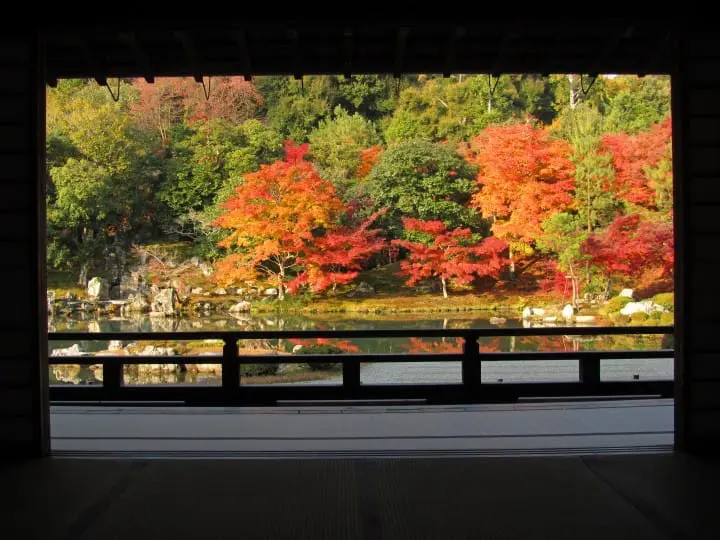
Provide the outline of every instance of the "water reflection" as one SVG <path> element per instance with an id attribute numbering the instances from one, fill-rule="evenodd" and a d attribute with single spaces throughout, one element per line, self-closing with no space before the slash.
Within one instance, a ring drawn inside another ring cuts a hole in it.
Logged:
<path id="1" fill-rule="evenodd" d="M 313 316 L 305 315 L 212 316 L 199 318 L 153 318 L 141 315 L 134 317 L 99 317 L 84 313 L 51 319 L 51 332 L 160 332 L 312 330 L 443 329 L 527 328 L 527 322 L 484 312 L 449 314 L 436 318 L 423 314 L 374 315 L 370 316 L 327 314 Z M 238 344 L 241 355 L 278 355 L 277 363 L 243 365 L 242 372 L 246 383 L 292 383 L 315 384 L 338 380 L 337 364 L 329 363 L 296 364 L 283 363 L 281 359 L 306 354 L 368 353 L 373 354 L 454 354 L 462 352 L 462 338 L 379 338 L 350 339 L 265 339 L 241 340 Z M 53 340 L 50 344 L 50 353 L 59 357 L 70 346 L 86 355 L 111 354 L 174 357 L 171 361 L 159 359 L 157 364 L 124 366 L 125 384 L 219 384 L 220 363 L 201 366 L 185 365 L 178 361 L 181 356 L 219 356 L 222 352 L 222 341 L 215 339 L 189 341 L 145 341 L 119 340 L 111 342 Z M 494 352 L 652 350 L 672 347 L 672 336 L 650 335 L 616 336 L 500 336 L 478 339 L 480 352 Z M 362 368 L 362 381 L 428 382 L 457 381 L 459 364 L 369 364 Z M 549 363 L 541 365 L 536 362 L 487 363 L 482 380 L 566 380 L 577 377 L 577 362 L 572 366 Z M 672 377 L 671 359 L 662 362 L 629 360 L 617 360 L 605 370 L 610 377 Z M 52 366 L 51 383 L 102 384 L 102 367 L 90 363 L 86 365 Z M 600 319 L 595 325 L 608 324 Z"/>

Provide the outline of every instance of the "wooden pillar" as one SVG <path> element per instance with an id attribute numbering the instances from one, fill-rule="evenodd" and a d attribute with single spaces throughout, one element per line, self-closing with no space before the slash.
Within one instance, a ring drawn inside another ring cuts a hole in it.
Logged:
<path id="1" fill-rule="evenodd" d="M 0 35 L 0 282 L 3 307 L 0 311 L 0 456 L 24 458 L 46 456 L 49 449 L 47 382 L 47 327 L 45 281 L 45 183 L 45 92 L 43 48 L 37 34 Z"/>
<path id="2" fill-rule="evenodd" d="M 676 242 L 676 449 L 689 453 L 707 455 L 720 455 L 720 281 L 718 273 L 720 266 L 720 40 L 712 29 L 688 28 L 678 31 L 675 67 L 672 80 L 673 96 L 673 118 Z"/>

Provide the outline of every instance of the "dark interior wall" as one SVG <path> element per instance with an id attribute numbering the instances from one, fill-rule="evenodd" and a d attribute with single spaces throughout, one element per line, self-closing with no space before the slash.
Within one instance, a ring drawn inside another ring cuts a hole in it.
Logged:
<path id="1" fill-rule="evenodd" d="M 44 195 L 40 178 L 44 178 L 44 119 L 45 102 L 42 49 L 35 34 L 0 37 L 0 283 L 2 287 L 3 307 L 0 311 L 0 455 L 33 457 L 47 454 L 49 442 L 48 434 L 46 316 L 44 265 L 45 234 L 38 224 L 44 222 Z"/>
<path id="2" fill-rule="evenodd" d="M 714 34 L 689 30 L 678 38 L 676 70 L 673 75 L 673 94 L 675 176 L 677 208 L 676 216 L 676 259 L 678 263 L 677 303 L 676 438 L 678 449 L 694 453 L 720 454 L 720 280 L 718 273 L 720 258 L 720 69 L 720 40 Z"/>
<path id="3" fill-rule="evenodd" d="M 4 306 L 0 316 L 0 455 L 39 456 L 47 453 L 49 442 L 47 397 L 46 309 L 44 274 L 44 229 L 37 224 L 44 223 L 44 109 L 45 103 L 42 47 L 34 35 L 0 38 L 0 255 L 0 281 Z M 699 453 L 720 453 L 720 311 L 717 306 L 720 295 L 720 280 L 715 277 L 720 259 L 720 79 L 720 39 L 688 37 L 698 35 L 712 36 L 713 32 L 695 32 L 688 30 L 679 34 L 673 72 L 674 137 L 677 209 L 677 229 L 676 244 L 678 265 L 677 340 L 677 389 L 676 424 L 678 449 Z"/>

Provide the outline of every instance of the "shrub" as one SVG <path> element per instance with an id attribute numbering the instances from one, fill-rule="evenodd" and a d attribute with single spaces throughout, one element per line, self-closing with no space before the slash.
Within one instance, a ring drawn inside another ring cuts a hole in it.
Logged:
<path id="1" fill-rule="evenodd" d="M 670 312 L 665 312 L 667 313 L 662 313 L 660 314 L 659 325 L 663 326 L 670 325 L 674 325 L 674 314 Z"/>
<path id="2" fill-rule="evenodd" d="M 620 311 L 624 306 L 633 301 L 631 298 L 618 296 L 612 298 L 602 307 L 602 311 L 606 314 L 616 313 Z"/>
<path id="3" fill-rule="evenodd" d="M 630 321 L 633 323 L 641 323 L 646 321 L 650 318 L 648 314 L 643 312 L 637 312 L 630 315 Z"/>
<path id="4" fill-rule="evenodd" d="M 341 354 L 344 352 L 341 348 L 331 345 L 324 345 L 314 345 L 304 346 L 295 354 L 304 355 L 335 354 Z M 313 361 L 305 363 L 305 366 L 314 371 L 327 371 L 335 368 L 340 364 L 333 362 Z"/>
<path id="5" fill-rule="evenodd" d="M 652 299 L 654 303 L 659 305 L 671 312 L 675 311 L 674 310 L 674 293 L 662 293 L 655 295 Z"/>
<path id="6" fill-rule="evenodd" d="M 279 367 L 278 363 L 271 363 L 267 364 L 244 364 L 240 366 L 240 371 L 241 377 L 267 376 L 269 375 L 276 375 Z"/>
<path id="7" fill-rule="evenodd" d="M 609 313 L 608 317 L 612 321 L 615 326 L 627 326 L 630 322 L 630 317 L 616 312 L 617 313 Z"/>

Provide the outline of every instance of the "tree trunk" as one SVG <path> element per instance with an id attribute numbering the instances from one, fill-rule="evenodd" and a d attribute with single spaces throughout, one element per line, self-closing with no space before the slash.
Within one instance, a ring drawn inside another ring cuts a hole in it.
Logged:
<path id="1" fill-rule="evenodd" d="M 285 298 L 285 289 L 284 284 L 281 280 L 278 286 L 278 299 L 282 302 Z"/>
<path id="2" fill-rule="evenodd" d="M 580 94 L 578 91 L 574 74 L 568 74 L 569 86 L 570 105 L 571 109 L 575 109 L 579 103 L 581 98 Z"/>
<path id="3" fill-rule="evenodd" d="M 443 295 L 444 298 L 448 298 L 447 288 L 446 279 L 443 277 L 441 277 L 441 279 Z"/>
<path id="4" fill-rule="evenodd" d="M 78 277 L 77 284 L 84 288 L 87 287 L 89 267 L 89 263 L 85 262 L 81 264 L 81 265 Z"/>

